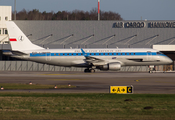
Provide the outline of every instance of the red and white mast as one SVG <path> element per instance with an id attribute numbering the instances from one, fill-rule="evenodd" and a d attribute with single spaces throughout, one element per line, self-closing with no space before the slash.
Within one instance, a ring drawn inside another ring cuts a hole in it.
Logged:
<path id="1" fill-rule="evenodd" d="M 100 20 L 100 0 L 98 0 L 98 20 Z"/>

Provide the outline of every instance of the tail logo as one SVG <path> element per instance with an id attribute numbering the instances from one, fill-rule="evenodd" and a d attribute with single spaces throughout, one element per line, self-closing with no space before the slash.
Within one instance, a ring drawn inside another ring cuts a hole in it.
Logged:
<path id="1" fill-rule="evenodd" d="M 24 39 L 24 37 L 23 36 L 19 36 L 18 39 L 19 41 L 23 41 Z"/>

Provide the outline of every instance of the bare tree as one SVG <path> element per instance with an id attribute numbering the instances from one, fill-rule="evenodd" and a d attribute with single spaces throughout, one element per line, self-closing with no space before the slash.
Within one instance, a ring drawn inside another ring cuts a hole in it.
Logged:
<path id="1" fill-rule="evenodd" d="M 31 11 L 27 11 L 24 9 L 18 12 L 17 13 L 17 20 L 97 20 L 98 16 L 98 10 L 97 8 L 93 8 L 93 9 L 89 11 L 91 12 L 86 11 L 85 13 L 85 11 L 77 10 L 73 10 L 72 12 L 64 11 L 59 11 L 56 13 L 55 13 L 52 11 L 47 13 L 46 11 L 42 12 L 42 13 L 37 10 L 38 9 L 34 9 Z M 101 14 L 101 20 L 123 20 L 120 15 L 121 14 L 119 14 L 115 12 L 110 11 L 106 12 L 107 11 L 102 11 L 100 12 Z"/>

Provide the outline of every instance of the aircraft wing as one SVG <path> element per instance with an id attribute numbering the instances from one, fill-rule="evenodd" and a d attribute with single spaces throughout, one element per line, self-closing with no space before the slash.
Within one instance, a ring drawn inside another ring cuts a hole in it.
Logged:
<path id="1" fill-rule="evenodd" d="M 101 62 L 105 61 L 105 60 L 93 57 L 89 56 L 84 57 L 86 58 L 86 61 L 93 62 Z"/>
<path id="2" fill-rule="evenodd" d="M 82 52 L 85 58 L 86 58 L 85 61 L 90 64 L 97 65 L 104 65 L 105 64 L 105 60 L 94 57 L 90 56 L 87 55 L 87 52 L 86 54 L 82 48 L 81 50 Z"/>

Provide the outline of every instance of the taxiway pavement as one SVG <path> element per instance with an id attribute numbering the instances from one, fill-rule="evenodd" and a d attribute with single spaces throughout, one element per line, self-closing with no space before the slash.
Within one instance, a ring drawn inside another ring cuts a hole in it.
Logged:
<path id="1" fill-rule="evenodd" d="M 32 83 L 39 84 L 60 85 L 68 85 L 69 83 L 72 85 L 77 86 L 77 88 L 65 89 L 52 89 L 20 90 L 6 90 L 0 91 L 1 92 L 32 92 L 51 93 L 109 93 L 109 86 L 130 86 L 130 85 L 134 86 L 134 93 L 141 94 L 147 93 L 150 94 L 175 94 L 175 73 L 152 73 L 128 72 L 98 72 L 94 73 L 72 72 L 10 72 L 12 71 L 8 72 L 1 71 L 0 74 L 0 83 L 28 83 L 31 81 Z"/>

